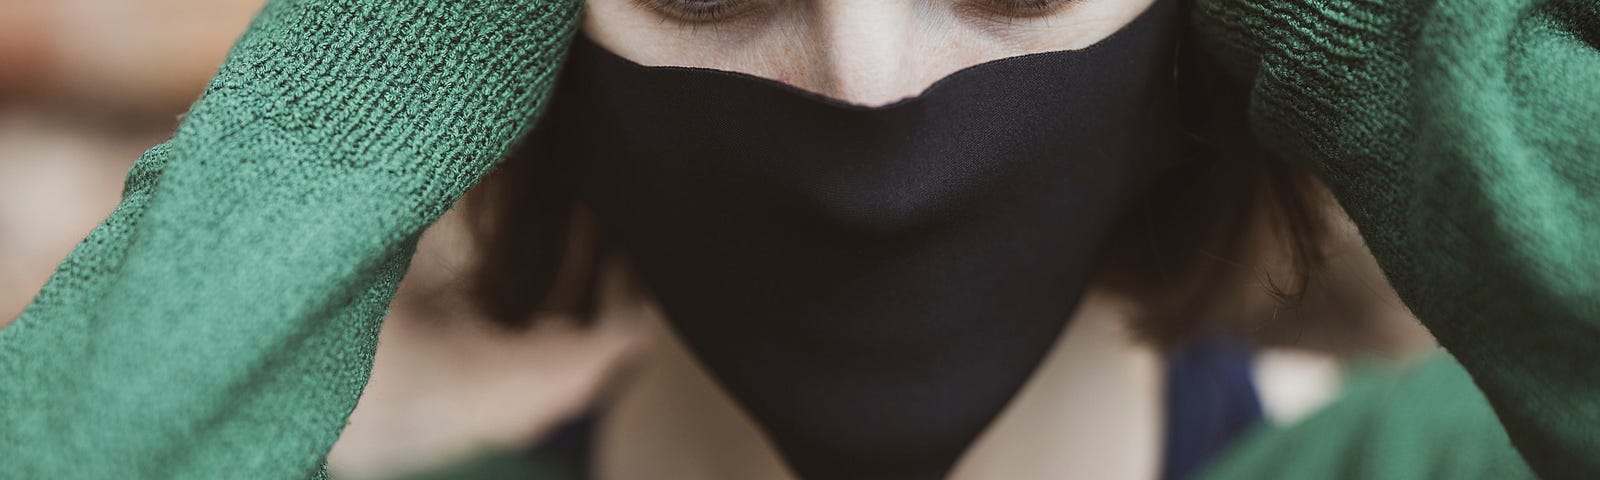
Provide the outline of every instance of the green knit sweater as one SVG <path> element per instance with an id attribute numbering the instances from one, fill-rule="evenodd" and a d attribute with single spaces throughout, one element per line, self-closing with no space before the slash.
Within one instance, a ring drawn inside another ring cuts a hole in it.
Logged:
<path id="1" fill-rule="evenodd" d="M 0 478 L 302 478 L 324 476 L 322 463 L 366 383 L 381 319 L 420 233 L 505 154 L 539 116 L 580 12 L 571 0 L 272 0 L 249 28 L 170 141 L 151 149 L 130 171 L 122 205 L 71 254 L 20 318 L 0 333 Z M 1224 478 L 1395 478 L 1541 475 L 1552 478 L 1600 478 L 1600 226 L 1600 0 L 1198 0 L 1195 18 L 1211 49 L 1254 86 L 1250 107 L 1257 134 L 1280 155 L 1318 167 L 1407 304 L 1458 361 L 1426 367 L 1399 383 L 1367 389 L 1292 430 L 1258 432 L 1214 468 Z"/>

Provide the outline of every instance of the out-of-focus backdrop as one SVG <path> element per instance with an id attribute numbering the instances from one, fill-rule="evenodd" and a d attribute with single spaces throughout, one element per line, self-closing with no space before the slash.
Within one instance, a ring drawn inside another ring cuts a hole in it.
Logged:
<path id="1" fill-rule="evenodd" d="M 196 97 L 263 0 L 6 0 L 0 11 L 0 327 L 15 319 L 74 245 L 116 206 L 126 170 L 143 151 L 167 138 L 180 115 Z M 439 468 L 494 449 L 517 450 L 537 442 L 586 407 L 605 376 L 637 344 L 639 325 L 615 321 L 587 330 L 553 324 L 515 335 L 493 330 L 464 307 L 459 278 L 472 251 L 453 215 L 427 233 L 382 332 L 372 381 L 329 460 L 333 475 L 342 479 L 388 478 Z"/>

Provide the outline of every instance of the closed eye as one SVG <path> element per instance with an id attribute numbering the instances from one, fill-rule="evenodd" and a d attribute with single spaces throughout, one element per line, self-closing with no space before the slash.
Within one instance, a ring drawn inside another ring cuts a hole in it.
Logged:
<path id="1" fill-rule="evenodd" d="M 770 6 L 772 0 L 633 0 L 634 3 L 669 19 L 690 24 L 699 24 L 721 22 L 758 12 Z"/>
<path id="2" fill-rule="evenodd" d="M 1055 12 L 1067 4 L 1073 3 L 1077 0 L 963 0 L 963 8 L 990 16 L 999 16 L 1015 18 L 1024 18 L 1045 16 Z"/>

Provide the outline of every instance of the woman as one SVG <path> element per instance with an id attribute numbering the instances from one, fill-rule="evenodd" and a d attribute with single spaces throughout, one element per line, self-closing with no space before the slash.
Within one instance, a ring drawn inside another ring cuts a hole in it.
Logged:
<path id="1" fill-rule="evenodd" d="M 1596 183 L 1595 147 L 1597 6 L 1590 1 L 1200 2 L 1184 13 L 1175 2 L 673 2 L 595 2 L 542 127 L 555 174 L 616 241 L 691 349 L 768 432 L 797 473 L 826 477 L 941 477 L 1049 349 L 1122 217 L 1184 161 L 1180 112 L 1172 87 L 1173 48 L 1188 14 L 1216 60 L 1253 83 L 1250 104 L 1257 136 L 1278 154 L 1315 167 L 1357 225 L 1405 302 L 1455 356 L 1487 399 L 1445 416 L 1379 394 L 1275 439 L 1260 436 L 1218 461 L 1217 476 L 1594 475 L 1600 384 L 1584 353 L 1597 342 Z M 175 136 L 136 164 L 122 208 L 68 259 L 28 312 L 0 334 L 5 444 L 22 446 L 4 465 L 7 476 L 313 476 L 364 383 L 378 321 L 417 235 L 519 140 L 543 110 L 580 11 L 571 2 L 441 4 L 419 1 L 274 2 L 262 13 Z M 1460 395 L 1463 377 L 1447 362 L 1396 388 L 1408 402 Z M 1430 442 L 1442 417 L 1478 455 L 1445 455 Z M 738 70 L 794 86 L 705 70 L 642 68 L 630 62 Z M 1067 49 L 988 63 L 951 75 L 915 98 L 887 105 L 958 69 L 1003 57 Z"/>
<path id="2" fill-rule="evenodd" d="M 1149 477 L 1157 467 L 1183 472 L 1185 439 L 1228 436 L 1255 418 L 1253 392 L 1241 387 L 1204 415 L 1233 418 L 1208 433 L 1183 428 L 1159 408 L 1165 386 L 1153 352 L 1111 333 L 1132 319 L 1074 313 L 1074 299 L 1097 270 L 1131 277 L 1157 247 L 1173 272 L 1183 251 L 1237 252 L 1256 201 L 1269 182 L 1281 182 L 1285 204 L 1307 204 L 1304 179 L 1277 165 L 1222 168 L 1185 150 L 1173 77 L 1182 16 L 1177 2 L 990 3 L 818 2 L 639 3 L 594 1 L 541 127 L 491 183 L 496 196 L 474 204 L 491 216 L 481 282 L 484 303 L 506 324 L 525 323 L 542 306 L 615 303 L 617 296 L 579 291 L 568 281 L 636 271 L 663 307 L 688 354 L 654 357 L 649 375 L 629 382 L 618 408 L 606 412 L 596 466 L 602 478 L 781 478 L 788 462 L 802 478 L 943 477 L 956 463 L 993 464 L 1030 438 L 1058 451 L 1036 466 L 964 467 L 956 478 L 1049 477 L 1072 471 L 1087 477 Z M 1003 406 L 1048 394 L 1018 395 L 1065 325 L 1102 335 L 1092 346 L 1067 347 L 1039 376 L 1070 382 L 1057 390 L 1092 390 L 1120 401 L 1094 400 L 1090 393 L 1059 394 L 1016 421 L 1071 431 L 995 427 Z M 1143 318 L 1142 330 L 1171 345 L 1208 314 L 1184 297 L 1219 296 L 1158 278 L 1123 279 L 1141 288 L 1122 292 L 1147 310 L 1183 303 L 1179 318 Z M 1201 214 L 1216 225 L 1155 235 L 1149 218 Z M 1107 260 L 1104 236 L 1119 231 L 1141 248 Z M 1230 275 L 1206 270 L 1177 274 L 1189 283 L 1223 285 Z M 598 273 L 594 267 L 626 255 L 630 268 Z M 1194 236 L 1215 232 L 1232 242 L 1199 245 Z M 1182 177 L 1193 185 L 1147 186 L 1147 182 Z M 1131 210 L 1145 221 L 1113 228 Z M 738 425 L 747 411 L 758 428 L 714 428 Z M 1315 211 L 1282 216 L 1310 225 Z M 1174 402 L 1191 401 L 1202 392 L 1173 392 Z M 1103 312 L 1104 295 L 1082 308 Z M 719 382 L 733 398 L 719 399 Z M 1094 419 L 1108 428 L 1083 428 Z"/>

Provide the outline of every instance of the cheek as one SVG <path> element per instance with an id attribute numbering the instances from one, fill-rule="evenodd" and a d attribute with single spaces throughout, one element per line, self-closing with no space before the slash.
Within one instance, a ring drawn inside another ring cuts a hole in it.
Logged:
<path id="1" fill-rule="evenodd" d="M 826 80 L 826 72 L 819 66 L 824 63 L 822 50 L 810 47 L 822 45 L 801 33 L 790 31 L 764 35 L 761 39 L 749 42 L 741 51 L 729 53 L 723 60 L 727 65 L 728 69 L 765 77 L 789 85 L 816 91 Z"/>

